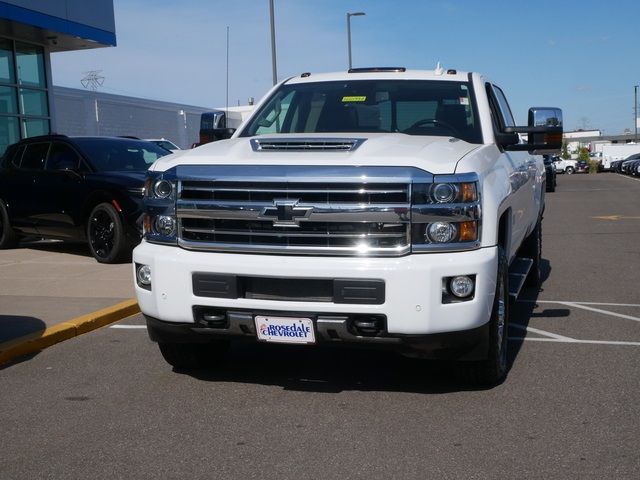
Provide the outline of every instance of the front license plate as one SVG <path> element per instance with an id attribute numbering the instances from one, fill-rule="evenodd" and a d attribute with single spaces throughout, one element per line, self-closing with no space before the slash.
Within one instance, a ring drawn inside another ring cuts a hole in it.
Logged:
<path id="1" fill-rule="evenodd" d="M 284 343 L 311 344 L 315 343 L 314 329 L 312 319 L 308 318 L 287 317 L 255 316 L 255 322 L 258 340 L 269 342 Z"/>

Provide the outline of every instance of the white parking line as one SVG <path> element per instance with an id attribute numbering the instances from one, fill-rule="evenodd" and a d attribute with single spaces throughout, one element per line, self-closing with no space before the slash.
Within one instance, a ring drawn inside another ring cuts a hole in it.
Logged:
<path id="1" fill-rule="evenodd" d="M 602 304 L 587 302 L 554 301 L 525 301 L 528 303 L 544 303 L 549 304 L 549 303 L 565 305 L 566 306 L 573 307 L 607 315 L 630 320 L 640 322 L 640 317 L 633 316 L 596 308 L 591 307 L 586 305 L 599 305 L 635 307 L 635 306 L 640 307 L 640 305 L 628 304 Z"/>
<path id="2" fill-rule="evenodd" d="M 147 328 L 146 325 L 113 325 L 108 328 L 117 329 L 145 329 Z"/>
<path id="3" fill-rule="evenodd" d="M 527 326 L 527 327 L 517 324 L 510 324 L 509 327 L 517 328 L 518 329 L 537 334 L 552 338 L 552 339 L 570 341 L 574 341 L 575 339 L 557 334 L 553 333 Z"/>
<path id="4" fill-rule="evenodd" d="M 640 346 L 640 342 L 611 341 L 591 340 L 566 339 L 544 338 L 516 337 L 509 337 L 509 341 L 527 341 L 548 342 L 563 343 L 584 344 L 607 345 L 613 345 L 636 346 Z"/>

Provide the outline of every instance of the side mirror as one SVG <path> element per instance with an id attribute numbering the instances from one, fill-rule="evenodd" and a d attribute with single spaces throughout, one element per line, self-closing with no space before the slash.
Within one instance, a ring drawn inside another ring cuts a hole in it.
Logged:
<path id="1" fill-rule="evenodd" d="M 232 128 L 220 128 L 218 129 L 214 129 L 214 135 L 217 141 L 218 140 L 222 140 L 231 138 L 231 136 L 235 133 L 236 129 Z"/>
<path id="2" fill-rule="evenodd" d="M 526 144 L 509 145 L 505 147 L 507 150 L 516 151 L 521 151 L 526 150 L 533 154 L 559 154 L 562 147 L 563 124 L 561 108 L 538 107 L 529 108 L 528 117 L 528 127 L 511 127 L 505 128 L 505 133 L 520 133 L 527 134 L 528 140 Z"/>

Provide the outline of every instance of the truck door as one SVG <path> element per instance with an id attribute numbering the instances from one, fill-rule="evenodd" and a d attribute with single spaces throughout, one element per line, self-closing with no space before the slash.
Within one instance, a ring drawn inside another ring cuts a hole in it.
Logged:
<path id="1" fill-rule="evenodd" d="M 509 255 L 509 260 L 515 256 L 517 247 L 523 240 L 527 233 L 527 227 L 535 223 L 532 217 L 538 213 L 529 207 L 540 200 L 532 201 L 532 195 L 536 195 L 539 200 L 541 188 L 536 186 L 536 182 L 541 180 L 536 178 L 537 173 L 536 158 L 525 151 L 521 152 L 513 151 L 503 151 L 501 160 L 509 164 L 509 180 L 512 193 L 513 202 L 511 222 L 512 229 L 511 236 L 512 240 Z M 488 84 L 487 89 L 493 114 L 498 120 L 498 128 L 515 127 L 516 123 L 503 91 L 497 86 Z"/>

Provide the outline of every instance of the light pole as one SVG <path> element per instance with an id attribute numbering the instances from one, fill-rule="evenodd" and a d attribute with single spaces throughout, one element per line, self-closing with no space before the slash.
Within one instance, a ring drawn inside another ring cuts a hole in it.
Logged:
<path id="1" fill-rule="evenodd" d="M 366 15 L 365 12 L 356 12 L 352 13 L 348 13 L 346 14 L 347 18 L 347 26 L 348 48 L 348 66 L 350 70 L 352 67 L 352 63 L 351 40 L 351 33 L 350 20 L 352 16 L 362 16 Z"/>
<path id="2" fill-rule="evenodd" d="M 634 88 L 634 125 L 635 131 L 634 140 L 637 144 L 638 140 L 638 104 L 637 97 L 639 85 L 635 85 Z"/>

